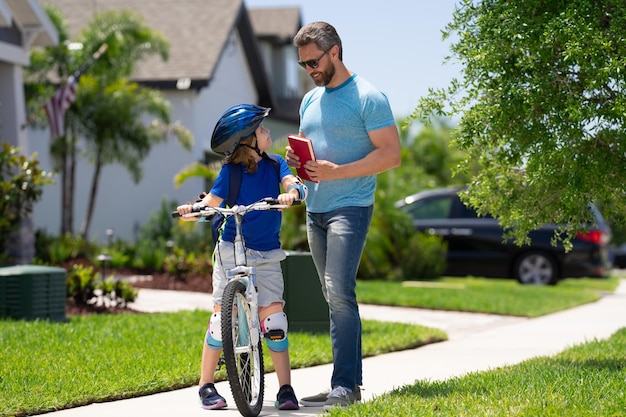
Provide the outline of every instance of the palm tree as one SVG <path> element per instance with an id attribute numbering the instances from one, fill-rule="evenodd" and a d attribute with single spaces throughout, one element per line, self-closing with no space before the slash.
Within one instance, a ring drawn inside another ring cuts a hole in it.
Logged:
<path id="1" fill-rule="evenodd" d="M 206 182 L 213 183 L 217 176 L 217 171 L 205 164 L 198 162 L 193 162 L 186 166 L 177 173 L 174 178 L 174 185 L 179 188 L 187 179 L 198 177 L 203 178 Z"/>
<path id="2" fill-rule="evenodd" d="M 85 76 L 81 83 L 81 89 L 77 100 L 76 113 L 79 123 L 80 132 L 86 142 L 86 154 L 94 166 L 94 172 L 92 180 L 87 213 L 80 231 L 81 236 L 86 240 L 94 209 L 102 166 L 117 163 L 125 167 L 135 183 L 140 181 L 142 174 L 141 163 L 150 151 L 153 145 L 166 140 L 172 135 L 187 149 L 191 148 L 193 140 L 190 132 L 178 124 L 170 125 L 169 117 L 170 105 L 157 91 L 141 87 L 137 84 L 122 78 L 113 83 L 102 85 L 93 77 Z M 155 117 L 154 121 L 147 125 L 143 123 L 142 117 L 147 115 Z"/>
<path id="3" fill-rule="evenodd" d="M 47 48 L 35 62 L 42 64 L 34 68 L 38 74 L 44 73 L 46 69 L 57 68 L 60 79 L 66 79 L 69 67 L 75 70 L 84 62 L 103 44 L 108 44 L 107 52 L 80 79 L 76 101 L 66 113 L 66 124 L 70 139 L 81 135 L 85 142 L 85 153 L 94 166 L 94 171 L 87 212 L 80 233 L 83 238 L 87 238 L 96 199 L 101 170 L 104 165 L 119 163 L 126 168 L 135 182 L 141 180 L 141 162 L 153 145 L 172 137 L 178 140 L 186 149 L 190 149 L 193 141 L 191 133 L 179 124 L 170 125 L 170 105 L 159 92 L 142 87 L 128 80 L 137 62 L 147 56 L 158 54 L 162 59 L 167 60 L 169 44 L 163 36 L 145 25 L 141 16 L 130 11 L 111 10 L 96 15 L 73 43 L 81 47 L 71 52 L 64 46 L 59 50 Z M 77 141 L 65 138 L 64 145 L 66 150 L 63 156 L 76 155 Z M 62 16 L 52 8 L 45 9 L 56 25 L 65 31 Z M 63 212 L 74 210 L 70 200 L 63 199 Z M 73 164 L 63 172 L 74 180 Z M 153 122 L 145 124 L 141 121 L 147 116 L 155 117 Z M 63 232 L 71 231 L 71 221 L 68 227 L 64 220 Z"/>
<path id="4" fill-rule="evenodd" d="M 170 125 L 170 105 L 159 92 L 142 87 L 127 80 L 138 61 L 150 55 L 159 54 L 164 61 L 168 56 L 168 41 L 159 33 L 151 30 L 145 25 L 141 16 L 129 11 L 110 10 L 96 15 L 79 37 L 86 51 L 96 50 L 103 42 L 109 46 L 102 65 L 82 79 L 75 107 L 80 131 L 86 142 L 86 154 L 95 167 L 86 216 L 80 231 L 81 235 L 86 239 L 94 210 L 101 170 L 104 165 L 118 163 L 125 167 L 135 183 L 141 179 L 141 162 L 149 152 L 152 146 L 173 136 L 187 149 L 191 148 L 193 140 L 190 132 L 178 124 Z M 154 121 L 145 125 L 142 120 L 145 116 L 155 117 Z"/>
<path id="5" fill-rule="evenodd" d="M 59 37 L 58 46 L 31 49 L 30 64 L 25 70 L 25 93 L 30 123 L 42 126 L 46 126 L 45 115 L 43 110 L 46 100 L 53 95 L 56 87 L 48 78 L 52 72 L 57 80 L 64 80 L 73 72 L 72 67 L 77 67 L 75 54 L 68 48 L 69 40 L 69 30 L 62 14 L 55 8 L 48 6 L 43 6 L 57 30 Z M 73 135 L 67 134 L 56 138 L 51 138 L 50 149 L 50 157 L 54 170 L 60 173 L 61 185 L 61 234 L 72 233 L 73 215 L 73 196 L 74 184 L 73 167 L 75 163 L 75 141 Z M 71 132 L 71 128 L 66 131 Z"/>

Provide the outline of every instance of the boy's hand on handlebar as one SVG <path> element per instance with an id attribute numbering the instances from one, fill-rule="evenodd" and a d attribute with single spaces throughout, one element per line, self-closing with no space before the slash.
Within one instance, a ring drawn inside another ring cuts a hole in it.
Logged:
<path id="1" fill-rule="evenodd" d="M 196 220 L 195 218 L 191 217 L 184 217 L 184 215 L 191 213 L 193 208 L 193 205 L 189 204 L 184 204 L 177 207 L 177 211 L 180 216 L 180 219 L 186 221 L 191 221 Z"/>
<path id="2" fill-rule="evenodd" d="M 192 211 L 193 206 L 190 204 L 182 204 L 184 205 L 180 205 L 177 207 L 177 211 L 182 217 L 182 215 L 191 213 Z"/>
<path id="3" fill-rule="evenodd" d="M 291 206 L 297 199 L 294 195 L 293 193 L 287 192 L 289 193 L 285 193 L 279 194 L 277 199 L 279 204 Z"/>

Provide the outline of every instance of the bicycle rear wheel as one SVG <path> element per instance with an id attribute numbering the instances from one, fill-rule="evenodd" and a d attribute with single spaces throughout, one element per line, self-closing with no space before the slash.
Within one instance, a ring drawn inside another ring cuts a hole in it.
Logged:
<path id="1" fill-rule="evenodd" d="M 254 344 L 250 336 L 251 332 L 259 332 L 258 323 L 254 329 L 251 322 L 251 308 L 245 297 L 246 287 L 243 283 L 235 279 L 226 286 L 222 301 L 222 335 L 223 351 L 228 379 L 233 397 L 241 414 L 246 417 L 257 417 L 262 408 L 264 392 L 264 372 L 262 348 L 262 337 L 257 338 L 258 343 Z"/>

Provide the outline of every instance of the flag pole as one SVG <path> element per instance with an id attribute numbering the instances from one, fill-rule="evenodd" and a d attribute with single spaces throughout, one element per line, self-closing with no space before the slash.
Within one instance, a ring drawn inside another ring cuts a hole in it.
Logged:
<path id="1" fill-rule="evenodd" d="M 74 73 L 79 75 L 78 76 L 77 78 L 89 68 L 95 61 L 99 59 L 101 55 L 105 53 L 109 46 L 105 43 L 103 43 L 82 66 L 81 66 L 79 70 Z"/>
<path id="2" fill-rule="evenodd" d="M 109 46 L 104 42 L 81 67 L 71 75 L 68 78 L 65 82 L 61 84 L 55 93 L 45 104 L 45 108 L 48 119 L 51 135 L 51 139 L 65 135 L 64 123 L 65 115 L 67 110 L 75 100 L 76 96 L 76 90 L 78 85 L 79 79 L 101 55 Z"/>
<path id="3" fill-rule="evenodd" d="M 57 90 L 50 99 L 46 101 L 44 108 L 48 107 L 52 104 L 55 99 L 60 100 L 59 96 L 63 93 L 63 90 L 69 82 L 76 84 L 81 75 L 88 70 L 91 65 L 97 60 L 107 51 L 108 47 L 107 43 L 103 43 L 91 56 L 87 61 L 64 82 L 59 86 Z M 31 116 L 20 126 L 23 131 L 26 127 L 30 124 L 35 117 Z M 50 124 L 51 115 L 47 113 L 48 119 Z M 67 106 L 69 107 L 70 102 Z M 65 112 L 63 109 L 63 114 Z"/>

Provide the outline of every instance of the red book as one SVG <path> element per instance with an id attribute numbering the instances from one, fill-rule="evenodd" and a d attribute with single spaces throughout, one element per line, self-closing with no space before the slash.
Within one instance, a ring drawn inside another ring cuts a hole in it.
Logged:
<path id="1" fill-rule="evenodd" d="M 299 157 L 301 165 L 297 170 L 298 175 L 301 179 L 310 181 L 317 182 L 317 181 L 310 178 L 304 168 L 304 164 L 310 160 L 316 161 L 312 143 L 310 139 L 293 135 L 288 135 L 288 139 L 290 147 L 292 148 L 295 154 Z"/>

